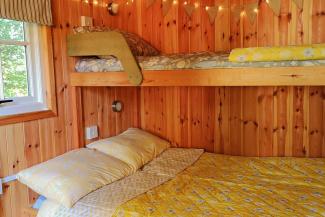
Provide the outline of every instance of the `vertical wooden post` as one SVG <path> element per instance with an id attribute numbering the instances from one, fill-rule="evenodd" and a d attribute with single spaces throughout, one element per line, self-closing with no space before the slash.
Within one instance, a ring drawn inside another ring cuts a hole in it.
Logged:
<path id="1" fill-rule="evenodd" d="M 71 87 L 71 98 L 72 118 L 72 129 L 73 135 L 72 133 L 73 148 L 77 148 L 84 147 L 84 138 L 82 109 L 82 101 L 81 88 L 79 87 Z"/>

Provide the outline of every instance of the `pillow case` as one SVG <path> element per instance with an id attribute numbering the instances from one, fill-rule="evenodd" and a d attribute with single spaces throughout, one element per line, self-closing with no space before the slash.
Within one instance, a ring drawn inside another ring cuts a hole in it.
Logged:
<path id="1" fill-rule="evenodd" d="M 160 52 L 149 43 L 142 38 L 136 34 L 119 30 L 115 30 L 121 33 L 125 38 L 130 48 L 133 55 L 136 56 L 156 56 L 160 54 Z"/>
<path id="2" fill-rule="evenodd" d="M 112 31 L 116 31 L 122 34 L 126 40 L 126 41 L 129 46 L 131 51 L 134 56 L 156 56 L 160 54 L 160 52 L 149 43 L 136 34 L 115 29 L 116 30 L 112 30 L 112 29 L 108 27 L 95 26 L 93 27 L 75 27 L 73 31 L 74 31 L 75 34 L 80 33 L 101 32 Z M 99 56 L 99 58 L 104 58 L 102 59 L 111 58 L 111 56 L 110 56 Z"/>
<path id="3" fill-rule="evenodd" d="M 111 156 L 109 156 L 95 150 L 83 148 L 69 152 L 48 161 L 19 172 L 17 176 L 19 181 L 46 198 L 57 202 L 70 209 L 76 202 L 89 193 L 103 186 L 127 176 L 135 172 L 131 167 L 122 161 Z"/>
<path id="4" fill-rule="evenodd" d="M 91 149 L 95 149 L 108 155 L 110 155 L 119 159 L 130 165 L 134 170 L 138 169 L 150 161 L 161 153 L 166 149 L 170 147 L 170 143 L 154 135 L 139 129 L 135 128 L 131 128 L 117 136 L 97 141 L 86 146 Z"/>

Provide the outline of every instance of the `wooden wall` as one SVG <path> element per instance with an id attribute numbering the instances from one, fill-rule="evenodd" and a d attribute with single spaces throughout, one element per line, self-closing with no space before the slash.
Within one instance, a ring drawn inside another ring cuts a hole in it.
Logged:
<path id="1" fill-rule="evenodd" d="M 223 153 L 247 155 L 304 156 L 325 156 L 324 139 L 325 106 L 324 97 L 324 87 L 298 87 L 286 88 L 281 87 L 223 88 L 209 88 L 205 87 L 189 88 L 170 87 L 172 88 L 89 88 L 83 89 L 84 125 L 99 124 L 101 137 L 113 135 L 131 126 L 141 126 L 167 138 L 179 146 L 204 147 L 208 150 Z M 281 17 L 275 17 L 264 1 L 260 1 L 260 9 L 257 22 L 251 25 L 246 17 L 237 23 L 230 14 L 230 6 L 251 2 L 251 0 L 216 0 L 216 2 L 224 4 L 226 8 L 218 17 L 214 25 L 210 25 L 203 6 L 194 12 L 192 18 L 185 16 L 181 0 L 178 5 L 174 5 L 165 18 L 161 14 L 159 0 L 151 8 L 147 9 L 144 0 L 135 0 L 133 4 L 125 5 L 126 0 L 120 0 L 120 14 L 115 17 L 109 16 L 105 6 L 109 0 L 97 0 L 98 4 L 86 3 L 80 0 L 53 0 L 54 26 L 52 32 L 54 39 L 54 55 L 56 86 L 58 105 L 58 116 L 53 118 L 22 123 L 0 127 L 0 177 L 14 174 L 24 168 L 53 157 L 74 148 L 72 138 L 71 88 L 69 86 L 69 71 L 73 69 L 73 60 L 66 57 L 66 35 L 71 32 L 72 27 L 79 25 L 79 19 L 81 15 L 93 16 L 95 24 L 117 27 L 139 34 L 163 51 L 168 53 L 207 50 L 222 51 L 237 47 L 296 44 L 325 42 L 325 0 L 306 0 L 303 11 L 298 10 L 291 0 L 282 0 Z M 17 183 L 12 183 L 5 188 L 5 195 L 0 196 L 0 217 L 20 217 L 21 208 L 34 199 L 35 194 L 28 192 L 27 188 Z M 124 112 L 119 114 L 110 112 L 110 105 L 113 98 L 121 99 L 126 105 Z M 199 0 L 202 5 L 213 4 L 215 0 Z"/>
<path id="2" fill-rule="evenodd" d="M 324 113 L 325 91 L 323 87 L 232 87 L 228 88 L 192 87 L 185 88 L 175 87 L 157 88 L 114 88 L 102 90 L 102 88 L 83 88 L 83 112 L 84 126 L 98 125 L 102 138 L 118 133 L 130 126 L 139 126 L 168 139 L 176 146 L 183 147 L 202 147 L 213 152 L 249 156 L 297 156 L 316 157 L 325 156 L 325 118 Z M 106 25 L 137 33 L 161 50 L 167 53 L 203 51 L 225 51 L 238 47 L 290 45 L 294 45 L 325 42 L 325 2 L 321 0 L 305 1 L 303 10 L 298 9 L 291 0 L 282 0 L 281 15 L 275 16 L 264 0 L 259 1 L 259 11 L 256 22 L 252 25 L 246 16 L 237 22 L 232 15 L 230 8 L 236 5 L 254 2 L 256 0 L 199 0 L 200 6 L 193 14 L 191 18 L 186 15 L 182 6 L 184 1 L 178 1 L 165 17 L 161 14 L 161 4 L 158 0 L 148 9 L 145 0 L 136 1 L 132 4 L 127 5 L 125 1 L 120 0 L 120 14 L 114 18 L 106 20 L 104 15 L 92 13 L 91 8 L 88 15 L 96 17 L 96 25 Z M 215 3 L 221 4 L 225 9 L 217 15 L 216 23 L 211 25 L 205 10 L 205 6 L 210 6 Z M 113 114 L 110 110 L 110 105 L 113 99 L 121 99 L 127 106 L 128 110 L 120 114 Z M 130 102 L 120 94 L 116 92 L 126 91 L 131 95 L 138 95 Z M 109 119 L 101 119 L 109 114 Z M 130 115 L 134 119 L 127 119 Z"/>
<path id="3" fill-rule="evenodd" d="M 325 157 L 325 87 L 179 87 L 105 88 L 83 88 L 83 106 L 84 126 L 99 125 L 100 138 L 105 138 L 121 132 L 129 127 L 140 127 L 169 140 L 174 146 L 204 148 L 208 151 L 225 154 L 249 156 L 285 156 L 308 157 Z M 111 104 L 115 100 L 121 100 L 126 108 L 120 113 L 112 113 Z"/>

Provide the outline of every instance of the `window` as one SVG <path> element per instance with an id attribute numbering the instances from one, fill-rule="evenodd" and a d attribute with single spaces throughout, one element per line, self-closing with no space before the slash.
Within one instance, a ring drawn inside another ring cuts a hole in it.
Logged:
<path id="1" fill-rule="evenodd" d="M 44 85 L 44 69 L 42 65 L 43 62 L 40 47 L 40 27 L 39 25 L 4 19 L 0 19 L 0 100 L 11 99 L 14 101 L 9 103 L 0 104 L 0 116 L 18 114 L 44 110 L 47 110 L 46 101 L 46 93 Z"/>

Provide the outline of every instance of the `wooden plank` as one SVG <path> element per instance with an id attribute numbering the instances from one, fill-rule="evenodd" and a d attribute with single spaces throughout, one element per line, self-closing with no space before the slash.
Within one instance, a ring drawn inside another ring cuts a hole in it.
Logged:
<path id="1" fill-rule="evenodd" d="M 244 146 L 243 154 L 246 156 L 254 156 L 258 155 L 259 151 L 258 137 L 259 127 L 259 123 L 257 119 L 258 110 L 257 112 L 258 107 L 259 99 L 257 95 L 257 88 L 255 87 L 248 87 L 243 89 L 243 143 L 243 148 Z"/>
<path id="2" fill-rule="evenodd" d="M 288 123 L 287 113 L 288 99 L 287 101 L 288 95 L 288 88 L 286 87 L 277 87 L 276 92 L 275 90 L 276 98 L 276 116 L 275 118 L 277 123 L 274 129 L 277 135 L 276 148 L 275 146 L 276 151 L 273 156 L 285 156 L 285 149 L 288 143 L 287 142 L 288 126 L 287 121 Z"/>
<path id="3" fill-rule="evenodd" d="M 24 146 L 24 131 L 23 124 L 19 123 L 20 124 L 11 125 L 6 128 L 7 149 L 9 169 L 9 175 L 17 174 L 20 170 L 25 169 L 27 165 L 26 159 L 24 153 L 25 153 Z M 27 187 L 17 182 L 11 182 L 10 185 L 11 198 L 12 216 L 15 217 L 21 217 L 21 209 L 28 206 L 28 191 Z"/>
<path id="4" fill-rule="evenodd" d="M 202 91 L 202 105 L 200 105 L 202 108 L 201 114 L 201 118 L 202 126 L 201 124 L 202 138 L 203 138 L 199 147 L 204 148 L 205 148 L 206 151 L 210 152 L 214 152 L 214 141 L 215 137 L 214 135 L 215 131 L 216 115 L 215 110 L 216 112 L 215 103 L 215 87 L 203 87 Z"/>
<path id="5" fill-rule="evenodd" d="M 243 153 L 243 143 L 242 139 L 243 134 L 242 109 L 242 87 L 235 87 L 230 89 L 230 118 L 229 123 L 230 143 L 230 150 L 225 150 L 225 154 L 238 155 L 242 155 Z"/>
<path id="6" fill-rule="evenodd" d="M 322 157 L 322 149 L 324 133 L 323 128 L 324 122 L 323 114 L 324 116 L 323 99 L 324 95 L 323 94 L 323 88 L 321 87 L 310 87 L 309 95 L 310 97 L 309 101 L 309 105 L 310 109 L 308 114 L 310 122 L 309 129 L 309 142 L 309 156 L 312 157 Z"/>
<path id="7" fill-rule="evenodd" d="M 249 18 L 246 11 L 246 13 L 241 17 L 242 24 L 243 26 L 242 25 L 243 39 L 242 37 L 243 43 L 243 47 L 256 47 L 257 45 L 258 27 L 258 21 L 259 23 L 258 16 L 255 21 L 255 22 L 252 23 Z M 253 3 L 256 3 L 256 0 L 243 0 L 245 6 L 246 5 Z M 272 19 L 267 19 L 270 20 Z"/>
<path id="8" fill-rule="evenodd" d="M 34 121 L 30 122 L 26 122 L 23 124 L 25 141 L 24 142 L 25 155 L 27 166 L 28 167 L 30 167 L 41 162 L 40 140 L 39 137 L 39 122 L 37 121 Z M 36 200 L 38 196 L 38 194 L 30 190 L 29 191 L 29 204 L 33 204 Z"/>
<path id="9" fill-rule="evenodd" d="M 283 86 L 307 85 L 321 86 L 325 84 L 325 67 L 321 66 L 315 67 L 287 67 L 265 68 L 254 68 L 254 71 L 250 68 L 213 69 L 201 70 L 151 71 L 143 71 L 144 80 L 141 86 L 272 86 L 276 85 Z M 89 73 L 71 73 L 71 86 L 132 86 L 128 81 L 126 73 L 118 72 L 104 72 L 98 73 L 93 72 Z"/>
<path id="10" fill-rule="evenodd" d="M 293 131 L 292 135 L 293 143 L 293 156 L 299 157 L 306 156 L 306 150 L 304 146 L 303 140 L 304 132 L 304 121 L 305 123 L 304 116 L 304 87 L 294 87 L 294 93 L 293 91 L 294 96 L 293 105 Z"/>
<path id="11" fill-rule="evenodd" d="M 218 2 L 219 3 L 217 4 L 223 8 L 222 10 L 218 12 L 215 22 L 215 51 L 229 51 L 230 49 L 230 39 L 229 41 L 230 35 L 230 3 L 229 5 L 230 0 L 222 0 Z"/>
<path id="12" fill-rule="evenodd" d="M 82 96 L 83 100 L 82 102 L 83 114 L 87 116 L 88 118 L 84 120 L 83 126 L 85 127 L 96 126 L 98 125 L 98 99 L 99 95 L 98 94 L 98 88 L 94 87 L 88 87 L 82 89 Z M 90 140 L 85 140 L 85 144 L 88 144 L 96 140 L 98 138 Z"/>
<path id="13" fill-rule="evenodd" d="M 225 151 L 225 150 L 229 150 L 230 144 L 230 139 L 229 118 L 229 113 L 230 105 L 229 96 L 230 96 L 229 92 L 229 88 L 221 87 L 217 87 L 216 90 L 215 95 L 216 93 L 215 100 L 216 104 L 215 106 L 216 110 L 215 113 L 217 121 L 216 123 L 217 123 L 215 127 L 215 140 L 214 138 L 215 144 L 214 151 L 221 154 L 226 152 Z"/>
<path id="14" fill-rule="evenodd" d="M 258 118 L 259 130 L 258 141 L 259 149 L 258 147 L 259 152 L 258 156 L 273 156 L 273 117 L 274 113 L 273 106 L 273 87 L 259 87 L 258 102 Z"/>
<path id="15" fill-rule="evenodd" d="M 242 34 L 241 27 L 241 22 L 240 18 L 239 20 L 234 19 L 234 16 L 231 14 L 230 17 L 230 35 L 229 39 L 230 43 L 230 49 L 242 47 L 242 44 L 241 44 L 243 36 Z M 230 13 L 232 13 L 232 9 L 238 5 L 243 5 L 243 0 L 237 1 L 239 0 L 230 0 L 229 7 L 231 9 L 229 12 Z"/>
<path id="16" fill-rule="evenodd" d="M 0 177 L 5 177 L 9 175 L 9 170 L 8 151 L 6 127 L 0 126 L 0 138 L 2 138 L 0 141 Z M 0 198 L 0 216 L 8 217 L 12 217 L 11 200 L 11 194 L 10 187 L 8 184 L 3 186 L 4 193 Z"/>

